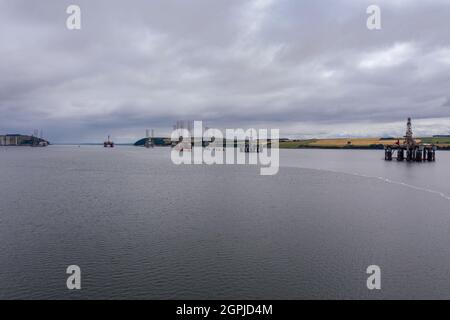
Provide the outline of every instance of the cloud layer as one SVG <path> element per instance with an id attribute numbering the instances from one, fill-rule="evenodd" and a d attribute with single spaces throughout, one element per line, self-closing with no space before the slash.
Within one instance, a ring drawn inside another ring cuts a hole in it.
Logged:
<path id="1" fill-rule="evenodd" d="M 450 133 L 450 7 L 449 1 L 389 0 L 378 1 L 382 15 L 382 30 L 372 32 L 366 28 L 366 9 L 372 1 L 348 0 L 299 1 L 295 0 L 229 0 L 225 1 L 195 0 L 68 1 L 54 0 L 31 1 L 15 0 L 0 0 L 0 132 L 30 132 L 35 128 L 42 128 L 50 140 L 56 142 L 77 142 L 100 141 L 109 133 L 119 142 L 129 142 L 143 136 L 145 128 L 155 128 L 158 134 L 168 134 L 173 123 L 180 119 L 206 120 L 211 127 L 279 127 L 284 137 L 394 135 L 402 133 L 404 118 L 414 117 L 417 131 L 423 134 Z M 77 31 L 66 30 L 66 6 L 76 3 L 82 9 L 82 29 Z"/>

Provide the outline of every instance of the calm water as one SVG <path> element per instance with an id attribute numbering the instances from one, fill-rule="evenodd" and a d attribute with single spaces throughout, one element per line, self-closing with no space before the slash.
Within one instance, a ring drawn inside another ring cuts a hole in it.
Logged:
<path id="1" fill-rule="evenodd" d="M 281 150 L 281 169 L 277 176 L 260 176 L 258 168 L 251 166 L 175 166 L 170 162 L 169 149 L 157 148 L 151 150 L 129 147 L 106 149 L 100 147 L 52 146 L 47 148 L 0 148 L 0 298 L 50 299 L 55 298 L 221 299 L 382 298 L 450 298 L 450 152 L 439 152 L 437 163 L 412 164 L 383 161 L 383 151 Z M 67 291 L 65 268 L 73 263 L 82 268 L 82 291 Z M 373 263 L 382 268 L 382 291 L 367 291 L 365 269 Z"/>

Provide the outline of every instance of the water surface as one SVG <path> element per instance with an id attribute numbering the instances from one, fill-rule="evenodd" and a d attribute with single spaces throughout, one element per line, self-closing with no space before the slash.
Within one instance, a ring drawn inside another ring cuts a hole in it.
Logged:
<path id="1" fill-rule="evenodd" d="M 101 298 L 114 299 L 230 299 L 445 298 L 450 297 L 450 153 L 439 152 L 435 163 L 410 163 L 384 162 L 382 151 L 336 150 L 281 150 L 281 170 L 276 176 L 259 176 L 259 168 L 252 166 L 172 165 L 168 148 L 149 149 L 120 146 L 111 150 L 93 146 L 51 146 L 47 148 L 0 147 L 0 298 L 49 299 Z M 382 291 L 369 291 L 366 287 L 366 267 L 374 263 L 382 268 Z M 82 268 L 82 291 L 66 290 L 66 267 L 73 263 Z"/>

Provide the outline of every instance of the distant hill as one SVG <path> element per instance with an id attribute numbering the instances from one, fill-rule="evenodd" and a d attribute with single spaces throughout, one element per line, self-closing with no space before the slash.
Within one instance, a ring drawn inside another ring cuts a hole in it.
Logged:
<path id="1" fill-rule="evenodd" d="M 171 144 L 171 142 L 169 138 L 160 137 L 156 137 L 154 138 L 153 138 L 155 147 L 156 146 L 170 146 Z M 151 139 L 149 138 L 143 138 L 134 143 L 134 146 L 145 146 L 145 144 Z"/>

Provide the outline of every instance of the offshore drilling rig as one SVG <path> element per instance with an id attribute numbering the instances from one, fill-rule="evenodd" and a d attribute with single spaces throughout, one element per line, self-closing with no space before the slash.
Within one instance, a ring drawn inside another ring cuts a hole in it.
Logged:
<path id="1" fill-rule="evenodd" d="M 427 161 L 435 161 L 436 147 L 434 144 L 425 144 L 417 143 L 413 136 L 412 126 L 411 122 L 411 118 L 408 118 L 407 125 L 406 133 L 404 137 L 405 139 L 401 144 L 399 139 L 396 144 L 392 145 L 385 146 L 385 161 L 392 161 L 395 151 L 397 154 L 396 161 L 414 161 L 418 162 Z"/>

